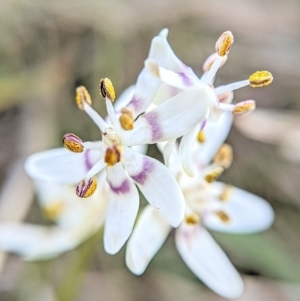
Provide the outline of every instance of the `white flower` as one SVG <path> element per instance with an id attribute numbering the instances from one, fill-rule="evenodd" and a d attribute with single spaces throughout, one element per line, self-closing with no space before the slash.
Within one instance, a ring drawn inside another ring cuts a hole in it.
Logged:
<path id="1" fill-rule="evenodd" d="M 170 167 L 176 176 L 187 202 L 185 218 L 176 231 L 175 240 L 177 249 L 182 258 L 195 275 L 201 279 L 206 285 L 220 295 L 226 298 L 237 298 L 243 293 L 243 281 L 225 254 L 204 227 L 223 232 L 236 233 L 250 233 L 265 230 L 270 226 L 274 218 L 273 210 L 266 201 L 257 196 L 237 188 L 228 186 L 222 183 L 214 181 L 220 172 L 221 166 L 228 167 L 231 162 L 231 152 L 229 147 L 222 148 L 215 157 L 213 156 L 229 132 L 232 119 L 229 113 L 224 113 L 217 123 L 209 123 L 204 130 L 204 134 L 213 133 L 203 144 L 202 148 L 197 150 L 198 158 L 194 161 L 198 171 L 196 176 L 192 178 L 188 177 L 182 170 L 178 162 L 177 151 L 173 151 L 170 157 Z M 126 265 L 135 274 L 139 275 L 143 273 L 151 260 L 163 244 L 172 229 L 162 217 L 154 208 L 147 206 L 141 215 L 127 245 L 126 254 Z M 213 165 L 206 165 L 213 158 Z"/>
<path id="2" fill-rule="evenodd" d="M 54 162 L 53 158 L 63 158 L 68 151 L 62 148 L 34 154 L 30 156 L 26 163 L 26 169 L 34 181 L 38 199 L 44 216 L 56 224 L 52 226 L 39 225 L 27 223 L 11 223 L 13 222 L 0 223 L 0 249 L 19 254 L 27 260 L 35 260 L 52 258 L 62 253 L 75 248 L 81 243 L 96 232 L 102 226 L 104 221 L 108 195 L 107 187 L 102 187 L 92 196 L 87 200 L 83 202 L 74 192 L 74 186 L 48 182 L 43 179 L 44 172 L 49 166 L 49 162 Z M 104 183 L 100 178 L 98 183 Z"/>
<path id="3" fill-rule="evenodd" d="M 175 55 L 172 51 L 167 41 L 167 30 L 160 32 L 160 36 L 164 43 L 165 47 L 172 55 L 172 61 L 177 62 L 168 68 L 162 65 L 151 56 L 145 61 L 145 65 L 152 74 L 161 80 L 161 84 L 154 100 L 155 105 L 163 103 L 165 111 L 177 116 L 178 127 L 184 127 L 183 137 L 180 144 L 179 151 L 180 160 L 186 173 L 192 176 L 194 175 L 194 171 L 190 153 L 194 142 L 199 131 L 203 129 L 208 119 L 215 120 L 218 118 L 222 111 L 230 111 L 235 117 L 243 116 L 252 112 L 255 108 L 255 100 L 248 100 L 235 104 L 231 104 L 233 97 L 232 91 L 248 85 L 252 87 L 262 87 L 268 85 L 272 82 L 273 78 L 270 72 L 266 71 L 258 71 L 251 75 L 249 79 L 218 87 L 213 86 L 215 77 L 218 69 L 224 65 L 233 42 L 233 36 L 230 31 L 226 31 L 221 35 L 216 44 L 216 52 L 209 56 L 203 66 L 204 73 L 201 78 L 197 77 L 190 67 L 185 66 Z M 166 165 L 171 151 L 174 147 L 176 141 L 169 135 L 165 141 L 169 141 L 165 148 L 164 154 Z M 177 110 L 181 112 L 180 116 Z"/>

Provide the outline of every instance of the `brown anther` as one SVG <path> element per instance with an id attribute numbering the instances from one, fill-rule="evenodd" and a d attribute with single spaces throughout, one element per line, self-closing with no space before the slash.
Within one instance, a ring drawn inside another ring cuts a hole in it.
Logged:
<path id="1" fill-rule="evenodd" d="M 112 83 L 110 79 L 106 78 L 102 79 L 101 78 L 99 85 L 100 90 L 100 94 L 101 94 L 103 98 L 107 98 L 113 102 L 115 101 L 115 91 Z"/>
<path id="2" fill-rule="evenodd" d="M 205 180 L 209 183 L 211 183 L 215 181 L 220 177 L 224 170 L 224 168 L 220 167 L 215 168 L 211 173 L 210 173 L 205 176 Z"/>
<path id="3" fill-rule="evenodd" d="M 217 211 L 215 211 L 215 214 L 219 217 L 221 221 L 225 223 L 229 223 L 230 221 L 230 216 L 229 218 L 228 214 L 221 210 Z"/>
<path id="4" fill-rule="evenodd" d="M 213 160 L 213 163 L 222 167 L 226 169 L 230 167 L 232 163 L 233 157 L 233 151 L 232 147 L 228 144 L 227 145 L 226 143 L 222 145 L 215 156 Z"/>
<path id="5" fill-rule="evenodd" d="M 82 198 L 87 198 L 94 194 L 97 188 L 97 181 L 94 179 L 92 178 L 87 181 L 83 180 L 78 184 L 76 188 L 76 192 L 77 196 L 81 197 Z"/>
<path id="6" fill-rule="evenodd" d="M 227 55 L 229 53 L 230 49 L 233 44 L 234 40 L 234 38 L 231 32 L 230 31 L 226 31 L 220 36 L 215 45 L 216 51 L 219 55 L 219 56 L 223 57 Z"/>
<path id="7" fill-rule="evenodd" d="M 198 214 L 194 213 L 191 214 L 186 216 L 185 219 L 186 223 L 190 225 L 195 225 L 199 223 L 200 221 L 200 216 Z"/>
<path id="8" fill-rule="evenodd" d="M 42 210 L 44 217 L 50 220 L 56 220 L 59 216 L 61 213 L 64 206 L 63 202 L 59 200 L 55 200 L 50 203 L 46 205 L 42 208 Z"/>
<path id="9" fill-rule="evenodd" d="M 80 86 L 76 88 L 76 102 L 79 108 L 79 109 L 83 110 L 84 108 L 84 103 L 85 103 L 91 106 L 92 105 L 92 101 L 90 95 L 87 90 L 84 86 Z"/>
<path id="10" fill-rule="evenodd" d="M 236 104 L 232 112 L 232 113 L 234 116 L 235 117 L 239 117 L 247 115 L 254 111 L 256 107 L 256 102 L 253 100 L 247 100 Z"/>
<path id="11" fill-rule="evenodd" d="M 273 78 L 272 74 L 268 71 L 258 71 L 254 73 L 249 77 L 250 86 L 255 88 L 259 87 L 263 87 L 268 85 L 272 83 L 273 79 Z"/>
<path id="12" fill-rule="evenodd" d="M 121 116 L 119 118 L 120 123 L 122 128 L 125 130 L 132 130 L 134 126 L 134 120 L 132 112 L 126 108 L 122 108 L 121 112 Z"/>
<path id="13" fill-rule="evenodd" d="M 70 133 L 68 133 L 64 135 L 63 140 L 63 144 L 68 150 L 72 152 L 79 153 L 83 152 L 84 149 L 83 142 L 79 137 L 74 134 Z"/>
<path id="14" fill-rule="evenodd" d="M 120 162 L 121 158 L 121 147 L 119 146 L 113 146 L 108 148 L 107 148 L 104 160 L 107 164 L 107 166 L 113 166 L 117 163 Z"/>
<path id="15" fill-rule="evenodd" d="M 206 139 L 205 134 L 203 130 L 201 130 L 200 132 L 199 130 L 197 137 L 197 141 L 200 143 L 204 143 Z"/>
<path id="16" fill-rule="evenodd" d="M 224 202 L 228 201 L 231 196 L 232 192 L 232 186 L 226 185 L 223 190 L 221 194 L 219 195 L 219 199 Z"/>

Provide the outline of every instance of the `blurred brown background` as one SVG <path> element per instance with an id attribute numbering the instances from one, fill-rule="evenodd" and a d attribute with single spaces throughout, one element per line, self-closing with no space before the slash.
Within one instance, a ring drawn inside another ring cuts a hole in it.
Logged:
<path id="1" fill-rule="evenodd" d="M 86 85 L 94 99 L 96 110 L 104 110 L 104 104 L 98 95 L 98 82 L 101 77 L 111 78 L 118 94 L 126 87 L 134 83 L 147 55 L 152 37 L 165 27 L 169 27 L 169 42 L 180 59 L 201 75 L 202 62 L 213 52 L 215 41 L 224 30 L 231 30 L 236 38 L 226 66 L 219 71 L 216 83 L 223 84 L 247 78 L 254 71 L 264 69 L 271 71 L 274 77 L 273 85 L 262 89 L 243 88 L 235 93 L 235 101 L 255 98 L 258 107 L 300 110 L 299 92 L 300 8 L 296 0 L 279 1 L 263 0 L 244 1 L 234 0 L 221 1 L 185 0 L 152 1 L 90 0 L 54 0 L 50 2 L 34 0 L 2 0 L 0 8 L 0 169 L 0 220 L 19 220 L 26 219 L 32 222 L 44 223 L 37 205 L 33 202 L 33 193 L 30 182 L 23 171 L 22 162 L 27 155 L 38 150 L 61 146 L 61 137 L 66 132 L 74 132 L 86 140 L 99 138 L 99 132 L 86 115 L 77 109 L 74 100 L 74 88 L 80 84 Z M 172 235 L 153 261 L 144 275 L 140 277 L 132 276 L 124 264 L 124 250 L 114 257 L 107 255 L 103 252 L 101 232 L 76 250 L 68 253 L 55 260 L 45 262 L 25 263 L 17 256 L 1 254 L 0 300 L 131 300 L 223 300 L 200 283 L 182 262 L 174 247 Z M 284 160 L 275 147 L 248 140 L 233 127 L 228 140 L 234 149 L 235 159 L 233 165 L 221 180 L 250 191 L 263 197 L 271 203 L 276 213 L 275 225 L 269 230 L 260 234 L 242 236 L 212 233 L 244 277 L 247 289 L 241 300 L 300 300 L 300 164 Z"/>

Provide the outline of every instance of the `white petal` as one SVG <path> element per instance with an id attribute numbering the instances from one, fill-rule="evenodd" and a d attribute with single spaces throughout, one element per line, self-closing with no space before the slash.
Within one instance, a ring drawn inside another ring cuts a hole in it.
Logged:
<path id="1" fill-rule="evenodd" d="M 129 103 L 133 96 L 135 91 L 136 86 L 134 85 L 132 85 L 130 86 L 124 90 L 116 100 L 114 103 L 114 107 L 116 112 L 120 112 L 122 108 L 126 106 Z"/>
<path id="2" fill-rule="evenodd" d="M 239 233 L 252 233 L 265 230 L 270 227 L 274 219 L 274 212 L 268 202 L 261 198 L 255 195 L 232 186 L 232 193 L 230 198 L 225 202 L 221 202 L 220 206 L 220 210 L 224 210 L 229 215 L 230 221 L 229 223 L 223 223 L 213 214 L 209 214 L 204 217 L 205 225 L 211 229 L 222 232 Z M 218 182 L 212 184 L 216 190 L 221 192 L 225 186 L 223 183 L 216 183 Z"/>
<path id="3" fill-rule="evenodd" d="M 165 145 L 163 149 L 164 162 L 166 166 L 169 166 L 169 161 L 172 153 L 175 148 L 176 150 L 176 139 L 175 139 L 168 141 Z"/>
<path id="4" fill-rule="evenodd" d="M 213 91 L 210 87 L 201 85 L 199 84 L 188 89 L 167 100 L 152 110 L 140 116 L 134 124 L 134 129 L 122 137 L 122 141 L 127 145 L 148 144 L 175 139 L 187 133 L 206 118 L 211 108 L 215 103 L 216 97 Z"/>
<path id="5" fill-rule="evenodd" d="M 37 180 L 48 181 L 57 183 L 72 184 L 76 184 L 84 178 L 87 172 L 102 156 L 102 152 L 97 150 L 87 150 L 82 153 L 73 153 L 64 148 L 59 148 L 37 153 L 36 153 L 28 157 L 25 163 L 25 169 L 29 176 Z"/>
<path id="6" fill-rule="evenodd" d="M 226 139 L 230 131 L 232 125 L 233 117 L 230 112 L 224 112 L 216 122 L 208 121 L 206 125 L 203 130 L 206 137 L 204 143 L 199 143 L 198 141 L 194 144 L 192 157 L 194 161 L 198 163 L 198 165 L 203 166 L 208 164 L 213 158 Z"/>
<path id="7" fill-rule="evenodd" d="M 135 274 L 138 275 L 142 274 L 145 270 L 149 263 L 163 244 L 172 228 L 156 209 L 151 206 L 147 206 L 143 211 L 141 215 L 127 244 L 126 251 L 126 264 L 130 271 Z"/>
<path id="8" fill-rule="evenodd" d="M 16 253 L 28 258 L 29 259 L 44 259 L 57 256 L 59 253 L 67 251 L 75 247 L 79 242 L 73 239 L 72 231 L 67 230 L 63 230 L 57 227 L 47 227 L 28 224 L 8 223 L 2 223 L 0 226 L 0 249 L 7 251 Z"/>
<path id="9" fill-rule="evenodd" d="M 121 249 L 130 235 L 136 218 L 139 206 L 139 195 L 137 189 L 132 181 L 126 175 L 121 163 L 117 163 L 116 165 L 107 168 L 107 177 L 110 187 L 110 191 L 108 203 L 108 208 L 106 216 L 104 235 L 104 247 L 106 252 L 110 254 L 115 254 Z"/>
<path id="10" fill-rule="evenodd" d="M 123 151 L 123 163 L 125 168 L 129 175 L 135 182 L 149 203 L 157 209 L 172 226 L 176 227 L 179 225 L 183 218 L 185 206 L 185 200 L 175 178 L 169 170 L 160 162 L 152 158 L 140 154 L 124 146 Z"/>
<path id="11" fill-rule="evenodd" d="M 195 275 L 203 281 L 207 286 L 220 295 L 226 298 L 236 298 L 242 295 L 244 288 L 242 279 L 231 263 L 226 255 L 206 230 L 198 225 L 193 226 L 182 224 L 178 230 L 176 230 L 176 237 L 175 235 L 176 246 L 181 256 L 187 265 Z"/>

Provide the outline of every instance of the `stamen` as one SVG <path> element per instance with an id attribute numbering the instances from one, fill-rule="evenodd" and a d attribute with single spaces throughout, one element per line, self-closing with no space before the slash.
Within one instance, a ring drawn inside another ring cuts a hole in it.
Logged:
<path id="1" fill-rule="evenodd" d="M 230 167 L 232 163 L 233 157 L 233 151 L 232 147 L 228 144 L 223 144 L 215 156 L 213 160 L 213 163 L 218 165 L 226 169 Z"/>
<path id="2" fill-rule="evenodd" d="M 119 146 L 112 146 L 114 147 L 107 148 L 104 160 L 107 164 L 107 166 L 113 166 L 117 163 L 120 162 L 121 158 L 121 147 Z"/>
<path id="3" fill-rule="evenodd" d="M 234 38 L 231 32 L 230 31 L 226 31 L 220 36 L 216 43 L 215 48 L 219 56 L 223 57 L 229 53 L 230 49 L 233 44 L 234 40 Z"/>
<path id="4" fill-rule="evenodd" d="M 64 204 L 62 201 L 56 200 L 44 206 L 42 210 L 44 217 L 50 220 L 56 220 L 59 216 L 61 213 L 64 206 Z"/>
<path id="5" fill-rule="evenodd" d="M 102 79 L 101 78 L 99 86 L 100 88 L 100 94 L 101 94 L 103 98 L 107 98 L 112 102 L 116 101 L 115 100 L 115 91 L 112 83 L 110 79 L 106 78 Z"/>
<path id="6" fill-rule="evenodd" d="M 223 190 L 221 194 L 220 193 L 219 198 L 220 200 L 226 202 L 224 201 L 228 201 L 231 196 L 232 192 L 232 186 L 226 185 Z"/>
<path id="7" fill-rule="evenodd" d="M 256 107 L 256 104 L 254 100 L 247 100 L 236 104 L 233 109 L 232 113 L 235 117 L 239 117 L 247 115 L 254 111 Z"/>
<path id="8" fill-rule="evenodd" d="M 185 220 L 187 224 L 191 225 L 195 225 L 199 223 L 200 221 L 200 216 L 197 214 L 196 213 L 192 213 L 192 214 L 186 216 Z"/>
<path id="9" fill-rule="evenodd" d="M 121 126 L 124 130 L 131 130 L 133 129 L 134 119 L 131 111 L 126 108 L 122 108 L 121 113 L 122 113 L 119 119 Z"/>
<path id="10" fill-rule="evenodd" d="M 219 217 L 221 221 L 225 223 L 229 223 L 230 222 L 230 218 L 228 214 L 221 210 L 219 211 L 215 211 L 215 214 Z"/>
<path id="11" fill-rule="evenodd" d="M 199 143 L 204 143 L 206 139 L 205 134 L 203 130 L 202 130 L 198 132 L 197 139 Z"/>
<path id="12" fill-rule="evenodd" d="M 234 97 L 234 93 L 232 91 L 228 91 L 228 92 L 223 93 L 219 95 L 218 96 L 219 102 L 224 103 L 231 103 Z"/>
<path id="13" fill-rule="evenodd" d="M 258 71 L 254 73 L 249 77 L 250 86 L 255 88 L 259 87 L 263 87 L 268 85 L 272 83 L 273 79 L 273 78 L 272 74 L 268 71 Z"/>
<path id="14" fill-rule="evenodd" d="M 84 110 L 84 103 L 88 104 L 90 106 L 92 105 L 92 101 L 90 95 L 87 90 L 84 86 L 80 86 L 76 88 L 76 102 L 79 108 L 79 109 Z"/>
<path id="15" fill-rule="evenodd" d="M 74 134 L 70 133 L 68 133 L 63 136 L 63 144 L 68 150 L 72 152 L 79 153 L 83 152 L 84 148 L 83 142 L 79 137 Z"/>
<path id="16" fill-rule="evenodd" d="M 207 58 L 203 64 L 202 69 L 203 67 L 203 72 L 206 72 L 210 70 L 214 62 L 217 58 L 218 57 L 218 53 L 214 53 L 212 54 Z M 226 55 L 222 57 L 222 61 L 220 66 L 218 67 L 220 68 L 226 63 L 228 56 Z"/>
<path id="17" fill-rule="evenodd" d="M 91 178 L 87 181 L 83 180 L 78 184 L 76 188 L 76 192 L 77 196 L 82 197 L 80 198 L 85 198 L 89 197 L 94 194 L 95 191 L 97 187 L 97 182 L 95 179 Z"/>
<path id="18" fill-rule="evenodd" d="M 211 183 L 215 181 L 220 177 L 224 170 L 224 168 L 220 167 L 215 168 L 211 173 L 210 173 L 205 176 L 205 180 L 209 183 Z"/>

